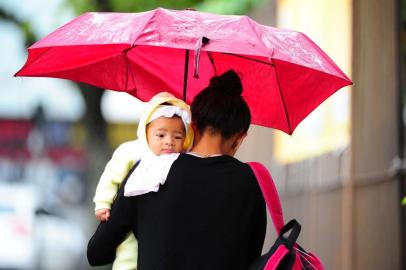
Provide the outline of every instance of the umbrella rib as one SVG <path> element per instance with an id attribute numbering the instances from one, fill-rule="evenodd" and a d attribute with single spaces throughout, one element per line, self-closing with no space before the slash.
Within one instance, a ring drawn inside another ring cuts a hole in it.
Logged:
<path id="1" fill-rule="evenodd" d="M 128 73 L 131 73 L 131 76 L 134 87 L 134 89 L 136 89 L 135 84 L 134 74 L 132 72 L 131 68 L 129 67 L 130 63 L 127 55 L 128 51 L 129 51 L 136 47 L 137 46 L 133 45 L 132 46 L 124 51 L 123 54 L 124 59 L 126 68 L 125 81 L 125 90 L 128 91 Z M 132 88 L 131 90 L 133 90 Z"/>
<path id="2" fill-rule="evenodd" d="M 273 63 L 273 67 L 274 73 L 276 80 L 277 86 L 282 102 L 285 115 L 289 131 L 289 134 L 292 134 L 292 131 L 289 119 L 287 110 L 285 101 L 283 95 L 281 91 L 279 79 L 278 75 L 276 71 L 276 67 L 275 63 Z"/>
<path id="3" fill-rule="evenodd" d="M 137 92 L 136 88 L 137 89 L 134 76 L 132 69 L 127 67 L 129 71 L 129 72 L 131 75 L 132 80 L 134 87 L 132 90 L 135 89 Z M 126 59 L 129 66 L 129 61 L 127 57 Z M 128 72 L 127 70 L 127 75 L 125 76 L 128 76 Z"/>
<path id="4" fill-rule="evenodd" d="M 210 61 L 213 67 L 215 75 L 217 76 L 218 74 L 217 75 L 217 70 L 215 65 L 214 58 L 211 52 L 209 51 L 207 51 L 207 54 Z"/>
<path id="5" fill-rule="evenodd" d="M 78 69 L 76 68 L 81 68 L 96 64 L 97 63 L 108 60 L 108 59 L 113 58 L 119 56 L 117 55 L 124 53 L 122 51 L 115 53 L 116 54 L 106 56 L 93 61 L 87 62 L 86 64 L 82 64 L 77 66 L 66 68 L 51 72 L 45 72 L 44 74 L 52 74 Z M 37 74 L 33 76 L 42 76 L 43 74 Z M 46 52 L 47 52 L 53 48 L 51 47 L 49 47 L 47 51 Z M 34 61 L 36 61 L 38 58 L 31 63 L 30 62 L 30 66 Z M 45 52 L 41 54 L 41 56 L 45 53 Z"/>
<path id="6" fill-rule="evenodd" d="M 144 33 L 143 32 L 148 24 L 151 20 L 156 14 L 157 13 L 157 9 L 155 9 L 153 13 L 152 12 L 150 16 L 147 20 L 146 19 L 144 24 L 141 28 L 140 26 L 138 33 L 136 33 L 136 36 L 135 34 L 131 44 L 133 45 L 131 46 L 135 46 L 137 44 L 135 44 L 138 38 L 140 33 Z"/>
<path id="7" fill-rule="evenodd" d="M 125 89 L 127 92 L 128 88 L 128 78 L 129 62 L 127 56 L 127 52 L 125 52 L 124 55 L 124 59 L 126 68 L 125 77 Z"/>
<path id="8" fill-rule="evenodd" d="M 267 62 L 256 59 L 251 58 L 244 56 L 231 53 L 226 53 L 222 52 L 220 53 L 225 54 L 248 60 L 253 61 L 264 64 L 272 66 L 274 66 L 274 63 Z"/>
<path id="9" fill-rule="evenodd" d="M 184 73 L 184 77 L 183 94 L 183 101 L 187 102 L 186 101 L 186 93 L 187 89 L 188 73 L 189 56 L 189 49 L 187 49 L 185 53 L 185 62 Z"/>
<path id="10" fill-rule="evenodd" d="M 21 69 L 27 68 L 27 67 L 32 65 L 34 63 L 39 59 L 52 48 L 49 47 L 47 49 L 38 56 L 37 57 L 37 58 L 33 60 L 33 61 L 28 64 L 30 65 L 24 66 L 16 73 L 14 75 L 16 78 L 16 74 L 20 72 L 21 71 L 23 70 Z"/>
<path id="11" fill-rule="evenodd" d="M 256 30 L 256 28 L 253 24 L 253 23 L 252 19 L 248 16 L 244 16 L 248 22 L 248 23 L 260 42 L 260 44 L 264 46 L 263 48 L 267 51 L 267 46 L 264 44 L 262 39 L 261 38 L 261 37 Z M 272 55 L 271 56 L 272 58 Z"/>

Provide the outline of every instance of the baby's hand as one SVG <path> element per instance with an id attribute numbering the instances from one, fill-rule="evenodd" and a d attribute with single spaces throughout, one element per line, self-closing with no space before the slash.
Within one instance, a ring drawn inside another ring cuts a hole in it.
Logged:
<path id="1" fill-rule="evenodd" d="M 95 211 L 95 215 L 98 220 L 103 221 L 107 221 L 109 219 L 110 215 L 110 209 L 104 208 L 103 209 L 99 209 Z"/>

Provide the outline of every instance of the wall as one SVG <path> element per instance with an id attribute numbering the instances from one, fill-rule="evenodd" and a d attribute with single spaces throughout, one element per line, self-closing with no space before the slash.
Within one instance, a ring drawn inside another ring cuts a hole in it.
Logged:
<path id="1" fill-rule="evenodd" d="M 396 29 L 395 0 L 353 0 L 351 4 L 350 25 L 352 33 L 350 59 L 352 59 L 350 76 L 355 84 L 351 89 L 351 104 L 349 144 L 332 151 L 300 161 L 284 164 L 275 159 L 274 132 L 268 129 L 253 126 L 237 156 L 243 160 L 258 160 L 264 163 L 271 171 L 281 196 L 286 220 L 294 217 L 304 224 L 299 242 L 308 250 L 314 251 L 322 258 L 326 269 L 337 270 L 342 269 L 349 270 L 400 269 L 399 210 L 398 179 L 394 176 L 396 172 L 393 166 L 398 150 L 397 132 L 397 64 L 398 57 L 396 48 L 397 34 Z M 268 13 L 268 17 L 264 12 L 256 11 L 251 14 L 262 18 L 253 18 L 270 25 L 277 21 L 275 12 Z M 272 225 L 269 221 L 265 250 L 273 242 L 274 237 Z M 267 6 L 275 9 L 277 4 L 286 4 L 286 0 L 266 1 Z M 340 0 L 327 2 L 332 5 Z"/>
<path id="2" fill-rule="evenodd" d="M 354 255 L 352 261 L 353 269 L 400 269 L 399 262 L 399 210 L 400 204 L 399 200 L 397 179 L 393 177 L 391 168 L 399 147 L 397 142 L 397 107 L 398 71 L 397 38 L 396 1 L 372 0 L 359 0 L 354 2 L 354 11 L 353 62 L 355 86 L 354 87 L 352 103 L 353 116 L 352 123 L 352 167 L 351 171 L 353 191 L 353 216 L 352 251 Z"/>

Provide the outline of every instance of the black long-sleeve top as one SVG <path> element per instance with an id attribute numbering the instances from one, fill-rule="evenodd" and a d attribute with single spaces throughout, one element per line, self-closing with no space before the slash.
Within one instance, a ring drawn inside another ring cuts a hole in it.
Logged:
<path id="1" fill-rule="evenodd" d="M 254 175 L 249 166 L 230 156 L 224 156 L 201 158 L 187 154 L 181 154 L 171 167 L 166 182 L 158 191 L 134 197 L 123 197 L 123 186 L 119 191 L 111 210 L 111 216 L 109 220 L 100 224 L 88 245 L 87 255 L 90 264 L 94 266 L 111 263 L 115 256 L 116 246 L 122 242 L 128 232 L 133 231 L 138 241 L 138 270 L 227 270 L 247 270 L 251 262 L 260 255 L 264 240 L 266 228 L 266 209 L 263 197 Z"/>

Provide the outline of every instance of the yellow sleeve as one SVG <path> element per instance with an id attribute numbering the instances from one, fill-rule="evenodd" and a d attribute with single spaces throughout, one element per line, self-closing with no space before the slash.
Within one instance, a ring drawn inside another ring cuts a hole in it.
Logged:
<path id="1" fill-rule="evenodd" d="M 95 195 L 93 200 L 95 204 L 95 210 L 106 208 L 110 209 L 113 201 L 121 184 L 128 173 L 136 161 L 140 159 L 140 155 L 139 150 L 136 146 L 137 146 L 136 141 L 131 141 L 122 144 L 115 150 L 109 162 L 107 163 L 97 186 Z"/>
<path id="2" fill-rule="evenodd" d="M 137 269 L 138 247 L 138 243 L 133 233 L 131 231 L 127 236 L 125 240 L 117 247 L 116 252 L 116 256 L 112 266 L 112 270 L 135 270 Z"/>

